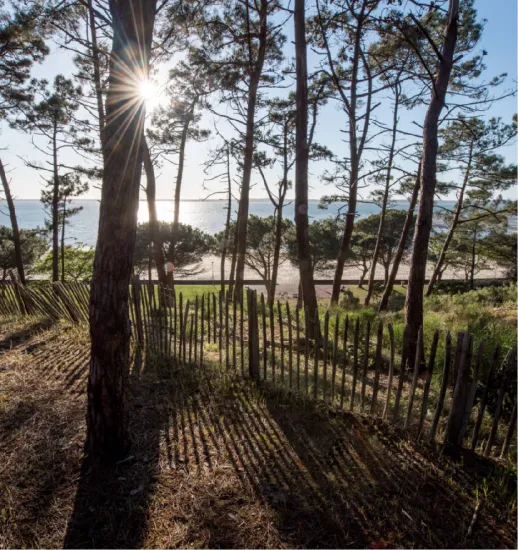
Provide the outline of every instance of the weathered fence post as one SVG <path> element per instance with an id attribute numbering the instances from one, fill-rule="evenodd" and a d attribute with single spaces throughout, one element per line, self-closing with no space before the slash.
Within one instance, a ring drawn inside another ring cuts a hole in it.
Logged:
<path id="1" fill-rule="evenodd" d="M 260 378 L 259 351 L 259 334 L 258 327 L 257 304 L 256 294 L 255 291 L 249 289 L 247 292 L 248 306 L 248 329 L 249 351 L 249 374 L 250 378 L 258 382 Z"/>
<path id="2" fill-rule="evenodd" d="M 465 412 L 467 407 L 470 387 L 469 379 L 470 375 L 472 336 L 467 333 L 458 333 L 462 334 L 461 341 L 461 349 L 460 356 L 457 362 L 456 375 L 456 382 L 449 416 L 445 436 L 444 443 L 456 447 L 462 446 L 462 429 Z M 456 348 L 459 349 L 459 342 Z"/>
<path id="3" fill-rule="evenodd" d="M 419 374 L 421 355 L 424 350 L 423 334 L 423 330 L 422 325 L 419 330 L 418 335 L 417 345 L 415 359 L 414 369 L 412 383 L 410 391 L 407 412 L 407 414 L 404 425 L 404 429 L 408 429 L 410 424 L 411 417 L 413 409 L 413 405 L 416 391 Z"/>
<path id="4" fill-rule="evenodd" d="M 423 427 L 427 412 L 429 392 L 435 364 L 435 360 L 438 342 L 439 335 L 439 331 L 436 329 L 433 339 L 430 354 L 428 366 L 426 374 L 426 380 L 424 389 L 423 394 L 419 424 L 417 436 L 419 438 L 422 434 Z"/>
<path id="5" fill-rule="evenodd" d="M 441 416 L 449 380 L 449 374 L 451 359 L 451 335 L 449 331 L 446 336 L 445 353 L 441 387 L 435 414 L 428 438 L 429 442 L 434 440 L 439 421 Z"/>
<path id="6" fill-rule="evenodd" d="M 496 436 L 503 402 L 504 397 L 507 387 L 508 377 L 511 370 L 516 368 L 516 346 L 508 352 L 505 363 L 503 367 L 502 380 L 499 390 L 493 421 L 490 434 L 484 451 L 484 456 L 489 456 Z"/>
<path id="7" fill-rule="evenodd" d="M 474 429 L 471 442 L 471 450 L 475 450 L 478 437 L 482 423 L 483 417 L 487 403 L 489 392 L 489 384 L 490 384 L 493 372 L 498 365 L 500 353 L 500 347 L 498 343 L 494 349 L 491 362 L 485 381 L 485 385 L 483 395 L 479 407 L 477 418 Z"/>
<path id="8" fill-rule="evenodd" d="M 383 328 L 383 324 L 379 322 L 378 326 L 376 346 L 375 355 L 375 375 L 373 387 L 373 392 L 370 411 L 370 415 L 374 415 L 377 403 L 377 399 L 379 388 L 379 383 L 381 367 L 382 359 Z"/>
<path id="9" fill-rule="evenodd" d="M 389 373 L 386 399 L 382 417 L 384 419 L 388 418 L 387 417 L 390 404 L 390 400 L 392 385 L 394 370 L 394 357 L 395 353 L 394 338 L 394 333 L 392 325 L 389 322 L 388 327 L 390 350 Z"/>

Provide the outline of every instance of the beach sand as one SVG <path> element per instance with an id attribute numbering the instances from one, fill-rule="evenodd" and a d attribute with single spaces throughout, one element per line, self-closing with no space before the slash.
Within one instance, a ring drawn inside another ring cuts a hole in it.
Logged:
<path id="1" fill-rule="evenodd" d="M 203 258 L 197 273 L 186 273 L 176 277 L 177 280 L 185 279 L 198 280 L 220 280 L 220 257 L 213 255 L 208 255 Z M 286 261 L 279 268 L 277 292 L 279 296 L 285 295 L 292 296 L 297 293 L 299 276 L 297 267 Z M 334 269 L 314 273 L 316 279 L 329 279 L 330 285 L 318 285 L 318 294 L 323 297 L 329 295 L 334 274 Z M 479 271 L 476 275 L 476 279 L 499 279 L 504 277 L 504 271 L 496 265 L 493 269 L 486 269 Z M 345 266 L 343 279 L 359 279 L 361 275 L 361 269 Z M 447 269 L 443 275 L 443 279 L 450 279 L 465 280 L 464 272 Z M 410 265 L 406 262 L 401 264 L 398 272 L 397 279 L 408 279 Z M 245 267 L 245 279 L 260 280 L 260 276 L 252 269 Z M 382 281 L 384 272 L 383 266 L 378 265 L 376 272 L 376 280 Z M 433 272 L 434 264 L 430 262 L 427 266 L 426 278 L 429 278 Z M 225 265 L 225 279 L 230 275 L 230 260 Z"/>

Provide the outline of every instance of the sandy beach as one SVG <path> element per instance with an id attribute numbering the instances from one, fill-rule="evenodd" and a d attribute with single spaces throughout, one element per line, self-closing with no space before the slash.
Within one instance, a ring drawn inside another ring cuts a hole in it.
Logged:
<path id="1" fill-rule="evenodd" d="M 213 255 L 208 255 L 203 258 L 197 273 L 186 273 L 176 277 L 177 280 L 187 279 L 202 280 L 220 280 L 220 257 Z M 278 284 L 278 295 L 292 295 L 297 292 L 299 275 L 297 267 L 286 261 L 279 267 Z M 482 269 L 476 275 L 476 279 L 498 279 L 504 276 L 503 270 L 497 266 L 492 269 Z M 361 272 L 359 268 L 345 266 L 343 279 L 359 279 Z M 463 272 L 447 269 L 443 275 L 443 279 L 454 279 L 463 280 L 465 277 Z M 397 279 L 407 279 L 409 272 L 409 263 L 401 263 L 398 273 Z M 315 272 L 315 278 L 333 280 L 334 270 Z M 249 267 L 245 267 L 245 279 L 260 280 L 259 275 Z M 383 281 L 384 266 L 378 265 L 376 272 L 376 280 Z M 319 295 L 328 295 L 328 285 L 319 285 Z M 427 277 L 431 276 L 434 267 L 434 263 L 428 263 L 427 268 Z M 225 277 L 229 277 L 230 269 L 230 260 L 225 264 Z"/>

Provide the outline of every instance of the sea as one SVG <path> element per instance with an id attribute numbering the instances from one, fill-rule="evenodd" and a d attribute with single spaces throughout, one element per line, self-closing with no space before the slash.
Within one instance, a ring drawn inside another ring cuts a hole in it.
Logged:
<path id="1" fill-rule="evenodd" d="M 227 202 L 220 200 L 182 200 L 180 208 L 180 222 L 194 226 L 207 233 L 213 234 L 222 230 L 224 226 L 226 215 Z M 81 243 L 87 246 L 94 246 L 96 242 L 99 216 L 99 200 L 74 200 L 71 204 L 75 207 L 82 207 L 81 211 L 70 219 L 66 232 L 67 242 L 72 243 Z M 45 220 L 48 216 L 39 200 L 17 200 L 15 205 L 19 227 L 25 229 L 33 229 L 44 226 Z M 340 203 L 334 203 L 326 209 L 319 208 L 319 200 L 310 200 L 308 206 L 308 213 L 310 221 L 319 220 L 329 217 L 334 217 L 346 208 L 346 204 Z M 267 199 L 256 199 L 250 201 L 249 213 L 264 217 L 273 214 L 274 209 L 272 203 Z M 157 200 L 157 213 L 160 220 L 167 221 L 173 221 L 174 201 L 166 200 Z M 379 207 L 373 202 L 360 202 L 357 208 L 357 220 L 379 212 Z M 0 201 L 0 225 L 11 226 L 5 201 Z M 139 223 L 148 221 L 147 203 L 141 200 L 139 204 L 138 219 Z M 436 213 L 442 208 L 453 208 L 455 201 L 438 201 L 434 206 Z M 288 201 L 285 207 L 285 217 L 293 219 L 294 206 L 292 201 Z M 407 201 L 395 201 L 390 207 L 405 210 L 409 207 Z M 237 209 L 237 203 L 233 203 L 232 210 L 234 219 Z M 516 231 L 516 217 L 511 223 Z M 435 227 L 438 228 L 439 220 L 435 220 Z"/>

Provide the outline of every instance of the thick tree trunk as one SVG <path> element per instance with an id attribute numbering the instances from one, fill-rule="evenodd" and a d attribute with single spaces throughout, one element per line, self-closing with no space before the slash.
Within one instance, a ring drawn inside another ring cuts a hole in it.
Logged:
<path id="1" fill-rule="evenodd" d="M 416 179 L 406 216 L 402 232 L 389 276 L 380 302 L 378 306 L 378 313 L 387 309 L 390 296 L 392 292 L 402 258 L 405 251 L 411 228 L 414 221 L 414 212 L 418 197 L 420 188 L 421 162 L 420 162 Z"/>
<path id="2" fill-rule="evenodd" d="M 384 229 L 386 213 L 390 189 L 391 175 L 397 136 L 399 96 L 399 85 L 396 85 L 395 98 L 395 103 L 393 117 L 392 135 L 386 174 L 384 193 L 381 208 L 379 225 L 375 247 L 373 254 L 367 292 L 364 302 L 365 306 L 368 306 L 373 293 L 375 274 L 378 260 L 381 248 L 381 243 Z M 388 281 L 387 268 L 385 277 Z"/>
<path id="3" fill-rule="evenodd" d="M 434 81 L 430 103 L 425 118 L 423 132 L 421 191 L 412 252 L 406 302 L 406 321 L 410 345 L 409 364 L 413 366 L 418 332 L 423 322 L 423 292 L 425 280 L 429 241 L 432 225 L 434 196 L 436 185 L 438 142 L 438 123 L 441 112 L 445 104 L 445 99 L 451 73 L 458 31 L 459 0 L 450 0 L 448 19 L 444 34 L 444 38 L 441 58 L 438 63 L 437 76 Z"/>
<path id="4" fill-rule="evenodd" d="M 0 159 L 0 176 L 9 212 L 13 235 L 14 246 L 16 267 L 21 284 L 26 284 L 21 245 L 20 233 L 18 225 L 15 207 L 9 184 L 2 161 Z"/>
<path id="5" fill-rule="evenodd" d="M 153 245 L 153 253 L 159 281 L 162 285 L 167 286 L 168 282 L 165 264 L 165 259 L 163 251 L 162 243 L 160 238 L 159 225 L 156 207 L 156 181 L 154 169 L 148 145 L 145 138 L 142 144 L 143 163 L 147 182 L 146 192 L 149 217 L 149 223 L 150 239 Z"/>
<path id="6" fill-rule="evenodd" d="M 309 236 L 308 205 L 308 173 L 309 155 L 308 132 L 308 100 L 306 38 L 305 25 L 305 0 L 295 0 L 294 10 L 294 25 L 296 60 L 296 151 L 295 174 L 295 218 L 298 252 L 298 258 L 300 278 L 304 303 L 309 317 L 309 337 L 314 338 L 320 332 L 315 323 L 315 318 L 318 308 L 312 266 Z"/>
<path id="7" fill-rule="evenodd" d="M 255 114 L 259 82 L 263 68 L 266 49 L 267 35 L 267 20 L 268 4 L 267 0 L 261 0 L 259 42 L 257 60 L 254 65 L 250 78 L 250 83 L 248 93 L 248 98 L 246 124 L 245 146 L 243 164 L 243 174 L 238 212 L 238 218 L 236 226 L 237 236 L 237 256 L 235 290 L 238 299 L 242 299 L 246 249 L 248 216 L 249 210 L 249 196 L 254 147 L 254 136 Z"/>
<path id="8" fill-rule="evenodd" d="M 114 462 L 124 456 L 129 446 L 128 417 L 126 402 L 126 389 L 129 370 L 130 324 L 128 312 L 129 285 L 132 267 L 137 221 L 139 186 L 141 176 L 145 107 L 136 84 L 133 94 L 128 92 L 128 82 L 139 82 L 147 75 L 156 6 L 156 0 L 121 0 L 110 3 L 113 26 L 113 41 L 110 62 L 109 86 L 106 105 L 106 115 L 104 165 L 98 236 L 95 257 L 90 302 L 91 361 L 88 384 L 87 451 L 93 462 Z"/>
<path id="9" fill-rule="evenodd" d="M 57 124 L 55 121 L 54 123 L 52 143 L 53 149 L 53 191 L 51 208 L 52 224 L 52 281 L 55 282 L 59 281 L 59 184 L 58 165 L 57 142 Z"/>
<path id="10" fill-rule="evenodd" d="M 463 183 L 460 190 L 455 212 L 450 229 L 444 243 L 439 257 L 428 285 L 425 296 L 430 296 L 437 281 L 439 273 L 441 272 L 446 256 L 447 251 L 455 233 L 462 209 L 465 190 L 469 180 L 471 168 L 473 149 L 474 143 L 472 142 L 470 147 L 467 168 L 464 176 Z"/>

